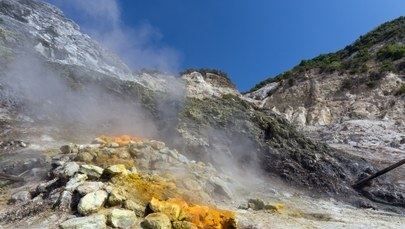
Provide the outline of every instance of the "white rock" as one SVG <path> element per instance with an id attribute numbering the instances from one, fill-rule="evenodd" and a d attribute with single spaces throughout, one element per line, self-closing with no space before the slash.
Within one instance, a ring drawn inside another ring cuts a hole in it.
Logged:
<path id="1" fill-rule="evenodd" d="M 115 209 L 113 209 L 110 213 L 109 218 L 109 222 L 111 225 L 112 226 L 116 228 L 133 228 L 137 221 L 137 218 L 134 212 L 129 210 Z"/>
<path id="2" fill-rule="evenodd" d="M 78 212 L 82 215 L 87 215 L 98 211 L 104 204 L 106 200 L 108 195 L 106 191 L 98 190 L 100 191 L 93 192 L 88 194 L 81 199 L 78 205 Z"/>

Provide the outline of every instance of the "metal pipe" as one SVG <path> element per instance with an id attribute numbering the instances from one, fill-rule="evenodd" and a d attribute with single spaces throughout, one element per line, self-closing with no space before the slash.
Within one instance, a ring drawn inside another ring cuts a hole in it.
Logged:
<path id="1" fill-rule="evenodd" d="M 367 182 L 368 182 L 373 179 L 378 177 L 400 166 L 404 164 L 405 164 L 405 159 L 402 159 L 402 160 L 388 167 L 384 168 L 384 169 L 377 172 L 376 173 L 369 176 L 361 180 L 353 185 L 351 186 L 356 189 L 363 187 Z"/>

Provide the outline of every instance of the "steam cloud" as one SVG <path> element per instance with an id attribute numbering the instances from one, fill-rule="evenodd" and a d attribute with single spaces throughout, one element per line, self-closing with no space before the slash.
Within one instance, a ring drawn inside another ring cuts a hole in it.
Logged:
<path id="1" fill-rule="evenodd" d="M 34 120 L 36 125 L 40 128 L 44 126 L 51 127 L 60 133 L 62 138 L 68 139 L 72 137 L 67 135 L 72 134 L 77 139 L 80 135 L 93 138 L 98 134 L 119 134 L 126 133 L 134 135 L 147 137 L 155 135 L 156 129 L 153 121 L 147 118 L 144 111 L 139 105 L 134 102 L 128 102 L 95 84 L 89 84 L 83 85 L 78 89 L 74 89 L 68 79 L 65 79 L 52 70 L 50 67 L 39 61 L 37 57 L 28 56 L 15 57 L 15 61 L 8 66 L 8 70 L 2 80 L 1 84 L 5 86 L 3 93 L 7 91 L 8 100 L 13 101 L 24 109 L 22 113 Z M 52 131 L 50 134 L 58 134 Z"/>
<path id="2" fill-rule="evenodd" d="M 49 2 L 62 8 L 73 12 L 78 15 L 81 15 L 81 26 L 83 30 L 95 39 L 110 49 L 119 54 L 129 66 L 135 69 L 149 68 L 172 72 L 178 70 L 181 57 L 180 52 L 169 46 L 162 43 L 163 36 L 158 29 L 147 22 L 143 22 L 134 27 L 130 27 L 124 24 L 121 19 L 121 11 L 117 0 L 71 0 L 67 1 L 59 0 L 49 0 Z"/>

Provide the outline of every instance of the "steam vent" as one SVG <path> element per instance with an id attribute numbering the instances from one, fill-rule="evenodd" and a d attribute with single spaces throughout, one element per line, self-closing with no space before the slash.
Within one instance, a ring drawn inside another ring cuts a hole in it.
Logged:
<path id="1" fill-rule="evenodd" d="M 152 229 L 220 229 L 321 228 L 404 228 L 405 220 L 405 18 L 401 17 L 383 24 L 336 53 L 325 54 L 302 62 L 287 72 L 259 83 L 248 92 L 241 94 L 225 72 L 213 69 L 188 69 L 178 75 L 156 70 L 132 70 L 120 57 L 87 35 L 57 7 L 39 0 L 0 0 L 0 228 L 99 229 L 105 228 Z M 137 61 L 149 59 L 146 50 Z"/>

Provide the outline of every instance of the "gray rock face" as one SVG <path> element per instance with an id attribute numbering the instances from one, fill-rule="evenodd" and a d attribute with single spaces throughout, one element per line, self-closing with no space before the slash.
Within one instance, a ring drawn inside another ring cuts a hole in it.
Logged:
<path id="1" fill-rule="evenodd" d="M 377 83 L 376 87 L 371 89 L 360 84 L 358 90 L 348 90 L 342 89 L 342 84 L 353 76 L 345 74 L 340 75 L 336 73 L 320 73 L 310 72 L 296 77 L 297 84 L 289 85 L 285 81 L 276 84 L 284 84 L 276 88 L 269 95 L 256 97 L 255 96 L 267 88 L 271 88 L 274 83 L 267 85 L 256 91 L 246 95 L 246 97 L 251 99 L 256 98 L 262 102 L 262 106 L 275 110 L 293 123 L 298 116 L 303 126 L 320 126 L 327 125 L 333 122 L 338 122 L 343 119 L 360 119 L 377 120 L 381 119 L 396 120 L 404 120 L 405 114 L 404 108 L 405 102 L 401 99 L 396 99 L 395 92 L 400 84 L 405 82 L 405 80 L 401 75 L 387 74 L 381 79 Z M 358 75 L 357 79 L 363 75 Z"/>
<path id="2" fill-rule="evenodd" d="M 105 49 L 95 42 L 87 35 L 80 32 L 78 25 L 65 18 L 62 12 L 54 6 L 38 1 L 14 0 L 5 0 L 0 2 L 0 13 L 2 21 L 2 29 L 5 31 L 12 31 L 10 36 L 3 37 L 1 42 L 10 48 L 9 53 L 18 52 L 24 49 L 30 49 L 48 60 L 52 62 L 71 65 L 83 66 L 94 71 L 123 78 L 127 78 L 131 73 L 128 67 L 116 56 Z"/>
<path id="3" fill-rule="evenodd" d="M 60 228 L 63 229 L 102 229 L 106 228 L 106 217 L 103 215 L 94 215 L 90 216 L 84 217 L 79 217 L 71 219 L 68 220 L 60 224 Z"/>
<path id="4" fill-rule="evenodd" d="M 106 200 L 108 195 L 107 192 L 99 190 L 100 191 L 93 192 L 88 194 L 81 199 L 78 205 L 78 212 L 83 215 L 87 215 L 98 211 L 104 204 Z"/>

